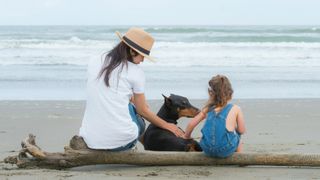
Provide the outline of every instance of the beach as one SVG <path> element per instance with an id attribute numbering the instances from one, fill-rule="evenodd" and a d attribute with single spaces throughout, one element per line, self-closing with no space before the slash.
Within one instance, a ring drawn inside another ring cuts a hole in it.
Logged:
<path id="1" fill-rule="evenodd" d="M 319 154 L 320 144 L 318 129 L 320 125 L 320 99 L 316 98 L 302 99 L 234 99 L 233 103 L 238 104 L 243 110 L 247 127 L 247 133 L 243 136 L 244 148 L 244 152 L 267 153 L 286 153 Z M 152 166 L 112 165 L 87 166 L 65 170 L 29 169 L 31 170 L 22 169 L 0 162 L 0 179 L 105 179 L 184 179 L 188 178 L 193 179 L 236 179 L 320 179 L 320 173 L 319 168 L 303 167 L 246 166 L 248 167 L 228 166 Z M 2 100 L 0 103 L 0 157 L 1 161 L 8 156 L 17 154 L 20 149 L 20 142 L 30 133 L 36 134 L 37 139 L 37 143 L 43 150 L 51 152 L 62 152 L 65 145 L 67 145 L 72 136 L 77 134 L 80 127 L 85 106 L 85 101 L 48 101 L 44 100 L 40 101 L 8 101 Z M 150 100 L 148 102 L 151 109 L 156 113 L 162 104 L 162 100 Z M 197 107 L 201 107 L 206 102 L 202 100 L 191 99 L 190 102 Z M 198 140 L 201 136 L 200 130 L 203 124 L 200 124 L 193 133 L 193 137 Z M 181 118 L 178 124 L 180 127 L 185 128 L 190 119 L 185 118 Z M 138 144 L 138 150 L 144 151 L 142 145 Z"/>
<path id="2" fill-rule="evenodd" d="M 240 105 L 244 112 L 248 132 L 243 136 L 244 152 L 263 153 L 288 153 L 319 154 L 320 138 L 318 131 L 320 116 L 320 60 L 320 29 L 318 25 L 300 26 L 191 26 L 149 26 L 142 27 L 156 39 L 151 55 L 157 59 L 156 64 L 146 60 L 140 66 L 145 73 L 146 81 L 145 94 L 151 109 L 156 113 L 162 104 L 162 94 L 168 96 L 172 93 L 188 97 L 192 104 L 200 108 L 208 97 L 207 88 L 209 79 L 216 74 L 226 75 L 230 80 L 234 90 L 233 102 Z M 214 179 L 320 179 L 319 168 L 300 167 L 224 166 L 167 166 L 163 167 L 153 166 L 147 167 L 123 165 L 110 165 L 88 166 L 59 171 L 43 169 L 20 169 L 2 162 L 2 158 L 17 154 L 20 149 L 20 143 L 30 132 L 37 136 L 37 144 L 44 150 L 50 152 L 61 152 L 72 136 L 78 133 L 85 107 L 86 92 L 87 66 L 90 60 L 101 60 L 101 54 L 107 52 L 119 42 L 119 38 L 115 35 L 115 31 L 125 33 L 131 26 L 27 26 L 0 26 L 0 175 L 0 179 L 149 179 Z M 198 141 L 201 136 L 200 131 L 202 124 L 194 130 L 193 137 Z M 185 128 L 190 119 L 182 118 L 179 122 L 180 127 Z M 138 143 L 138 150 L 143 150 L 142 145 Z"/>

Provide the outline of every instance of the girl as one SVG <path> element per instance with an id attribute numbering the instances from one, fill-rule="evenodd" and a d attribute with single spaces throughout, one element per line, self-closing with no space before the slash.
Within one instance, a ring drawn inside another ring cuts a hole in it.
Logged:
<path id="1" fill-rule="evenodd" d="M 218 157 L 223 158 L 227 157 L 231 155 L 235 152 L 239 152 L 242 150 L 242 146 L 240 142 L 240 135 L 245 132 L 245 126 L 244 121 L 243 114 L 239 106 L 227 103 L 232 99 L 233 90 L 231 85 L 227 77 L 222 75 L 217 75 L 212 78 L 209 82 L 209 87 L 208 91 L 209 95 L 209 99 L 207 103 L 200 113 L 193 119 L 190 122 L 187 127 L 185 134 L 185 138 L 190 138 L 192 132 L 195 126 L 197 126 L 203 119 L 207 118 L 204 126 L 201 131 L 202 132 L 202 136 L 200 144 L 205 154 L 214 157 Z"/>
<path id="2" fill-rule="evenodd" d="M 184 134 L 176 125 L 169 123 L 160 118 L 148 108 L 144 94 L 145 90 L 145 77 L 142 69 L 137 65 L 144 61 L 144 57 L 152 59 L 149 55 L 154 40 L 150 34 L 139 28 L 130 28 L 124 36 L 116 32 L 122 42 L 117 45 L 103 57 L 103 61 L 98 58 L 93 60 L 88 66 L 87 95 L 86 108 L 79 134 L 84 140 L 89 148 L 96 149 L 105 149 L 113 151 L 118 151 L 130 149 L 135 146 L 138 138 L 143 134 L 145 127 L 144 121 L 138 114 L 157 126 L 170 131 L 181 138 Z"/>

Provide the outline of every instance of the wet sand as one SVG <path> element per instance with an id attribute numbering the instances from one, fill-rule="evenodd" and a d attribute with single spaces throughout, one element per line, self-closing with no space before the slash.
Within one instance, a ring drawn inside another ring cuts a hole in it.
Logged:
<path id="1" fill-rule="evenodd" d="M 243 110 L 247 127 L 247 133 L 243 136 L 244 148 L 244 152 L 289 153 L 302 153 L 307 154 L 311 153 L 320 154 L 320 134 L 318 130 L 320 126 L 320 99 L 241 99 L 232 101 L 240 106 Z M 18 169 L 14 166 L 8 165 L 0 162 L 0 179 L 110 179 L 184 179 L 188 178 L 193 179 L 210 179 L 214 178 L 223 179 L 320 179 L 320 168 L 298 167 L 272 167 L 250 166 L 246 167 L 228 166 L 167 166 L 163 167 L 159 166 L 145 167 L 141 166 L 121 165 L 105 165 L 81 167 L 62 171 L 41 169 L 31 170 Z M 15 155 L 20 149 L 20 141 L 26 137 L 28 133 L 34 133 L 37 137 L 37 144 L 46 151 L 63 151 L 63 148 L 68 142 L 73 135 L 77 134 L 81 123 L 85 105 L 84 101 L 0 101 L 0 161 L 10 155 Z M 163 101 L 157 100 L 149 101 L 150 106 L 155 113 L 160 107 Z M 193 137 L 199 140 L 201 136 L 200 131 L 202 124 L 194 130 Z M 200 108 L 206 102 L 203 100 L 190 100 L 191 103 Z M 190 119 L 182 118 L 179 122 L 179 126 L 184 129 Z M 138 149 L 143 150 L 142 146 L 139 144 Z"/>

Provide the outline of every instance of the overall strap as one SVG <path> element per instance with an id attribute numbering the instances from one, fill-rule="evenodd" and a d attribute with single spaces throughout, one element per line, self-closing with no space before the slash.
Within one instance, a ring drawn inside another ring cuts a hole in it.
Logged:
<path id="1" fill-rule="evenodd" d="M 211 106 L 208 110 L 208 112 L 210 112 L 214 111 L 215 107 L 216 106 Z"/>
<path id="2" fill-rule="evenodd" d="M 219 116 L 223 117 L 225 119 L 227 116 L 229 112 L 233 106 L 233 104 L 228 104 L 219 112 Z"/>
<path id="3" fill-rule="evenodd" d="M 214 109 L 215 109 L 215 106 L 211 106 L 208 110 L 208 116 L 212 117 L 216 117 L 217 115 Z"/>

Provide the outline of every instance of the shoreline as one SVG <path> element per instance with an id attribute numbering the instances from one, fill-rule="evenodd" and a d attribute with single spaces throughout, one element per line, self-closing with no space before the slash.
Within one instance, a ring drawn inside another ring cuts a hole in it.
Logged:
<path id="1" fill-rule="evenodd" d="M 317 132 L 320 125 L 320 98 L 310 99 L 236 99 L 231 102 L 237 104 L 243 109 L 247 129 L 247 133 L 243 136 L 244 148 L 244 152 L 266 153 L 264 152 L 281 153 L 294 153 L 315 154 L 319 153 L 320 145 L 320 136 Z M 195 179 L 199 178 L 210 179 L 214 178 L 225 179 L 229 179 L 233 177 L 240 177 L 240 179 L 266 179 L 270 178 L 289 179 L 307 179 L 320 178 L 319 168 L 275 167 L 262 167 L 252 166 L 247 167 L 225 166 L 207 166 L 166 166 L 162 167 L 158 166 L 151 167 L 120 165 L 105 165 L 81 167 L 61 171 L 41 169 L 31 170 L 18 169 L 13 166 L 1 163 L 0 164 L 0 179 L 13 178 L 34 179 L 34 176 L 44 179 L 85 179 L 89 178 L 102 179 L 106 178 L 117 179 L 166 179 L 170 178 L 177 179 L 183 179 L 188 178 Z M 0 150 L 1 152 L 0 157 L 1 161 L 8 156 L 17 154 L 20 149 L 20 141 L 26 137 L 28 133 L 34 133 L 37 137 L 37 144 L 46 151 L 53 152 L 61 152 L 72 136 L 77 134 L 81 123 L 86 101 L 81 100 L 55 101 L 40 101 L 0 100 Z M 157 112 L 162 104 L 162 100 L 149 100 L 148 102 L 153 112 Z M 190 99 L 191 104 L 199 108 L 204 104 L 206 100 L 200 100 Z M 201 131 L 202 123 L 194 131 L 193 136 L 197 141 L 201 136 Z M 178 122 L 179 126 L 184 129 L 190 119 L 186 118 L 181 118 Z M 141 144 L 138 144 L 138 150 L 143 150 Z"/>

